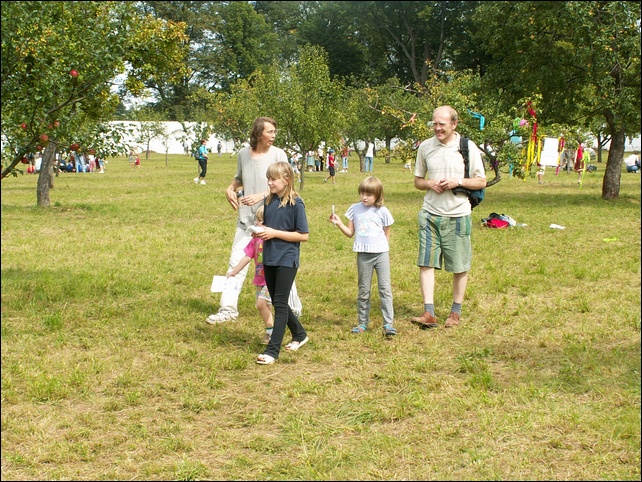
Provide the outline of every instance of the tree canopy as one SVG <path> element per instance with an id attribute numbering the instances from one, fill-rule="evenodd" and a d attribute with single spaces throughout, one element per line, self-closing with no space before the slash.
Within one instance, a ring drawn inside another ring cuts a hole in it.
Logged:
<path id="1" fill-rule="evenodd" d="M 638 2 L 489 2 L 481 4 L 474 14 L 478 28 L 476 36 L 492 57 L 484 84 L 489 88 L 500 86 L 504 102 L 537 94 L 541 95 L 539 120 L 543 123 L 558 123 L 588 128 L 596 124 L 595 119 L 600 119 L 611 138 L 611 144 L 602 194 L 605 199 L 617 197 L 626 136 L 640 133 L 640 102 L 641 90 L 640 67 L 640 6 Z"/>
<path id="2" fill-rule="evenodd" d="M 3 23 L 14 28 L 2 30 L 2 135 L 7 148 L 3 154 L 3 177 L 14 171 L 22 156 L 39 145 L 41 134 L 66 145 L 88 121 L 98 123 L 114 117 L 116 111 L 130 119 L 136 114 L 121 104 L 129 95 L 152 94 L 144 108 L 156 112 L 156 119 L 198 122 L 200 132 L 212 131 L 239 144 L 245 141 L 253 117 L 272 114 L 278 120 L 283 147 L 304 151 L 308 144 L 364 141 L 370 139 L 398 139 L 407 147 L 429 134 L 426 124 L 436 106 L 449 102 L 461 113 L 460 129 L 479 143 L 494 144 L 497 163 L 515 162 L 517 176 L 532 174 L 507 141 L 514 117 L 527 116 L 528 106 L 536 106 L 541 132 L 554 129 L 574 137 L 574 142 L 586 142 L 590 134 L 611 139 L 602 195 L 606 199 L 617 197 L 625 137 L 640 134 L 640 3 L 625 1 L 514 2 L 420 1 L 337 2 L 333 1 L 268 2 L 184 1 L 101 2 L 6 2 L 2 8 Z M 486 116 L 486 131 L 474 127 L 477 121 L 472 112 Z M 120 91 L 113 84 L 123 75 Z"/>

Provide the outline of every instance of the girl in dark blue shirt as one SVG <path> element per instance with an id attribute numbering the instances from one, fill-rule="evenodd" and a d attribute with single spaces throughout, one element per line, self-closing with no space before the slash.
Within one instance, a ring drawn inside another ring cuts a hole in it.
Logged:
<path id="1" fill-rule="evenodd" d="M 292 341 L 286 345 L 286 351 L 296 351 L 309 341 L 306 331 L 288 305 L 288 298 L 299 267 L 300 243 L 308 241 L 309 232 L 305 206 L 294 187 L 296 177 L 289 162 L 276 162 L 269 166 L 266 173 L 270 194 L 265 201 L 264 216 L 264 231 L 253 235 L 263 239 L 263 258 L 265 279 L 275 312 L 272 336 L 264 352 L 257 357 L 257 363 L 265 365 L 274 363 L 278 359 L 286 327 L 291 331 Z"/>

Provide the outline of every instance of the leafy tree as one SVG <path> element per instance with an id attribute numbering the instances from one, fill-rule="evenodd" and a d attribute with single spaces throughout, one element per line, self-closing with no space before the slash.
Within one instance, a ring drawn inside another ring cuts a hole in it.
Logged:
<path id="1" fill-rule="evenodd" d="M 572 1 L 565 2 L 482 2 L 475 15 L 477 30 L 476 37 L 493 59 L 483 79 L 489 91 L 495 91 L 507 111 L 519 99 L 541 94 L 541 123 L 545 125 L 556 123 L 576 126 L 582 130 L 602 124 L 611 142 L 602 189 L 602 199 L 618 198 L 626 135 L 632 137 L 640 133 L 641 116 L 640 111 L 641 85 L 640 60 L 640 11 L 639 2 Z"/>
<path id="2" fill-rule="evenodd" d="M 434 72 L 439 72 L 450 68 L 452 46 L 456 44 L 463 31 L 462 20 L 466 18 L 465 13 L 472 7 L 466 6 L 475 2 L 437 1 L 433 2 L 419 1 L 372 1 L 368 2 L 349 2 L 351 17 L 359 19 L 359 39 L 366 45 L 367 53 L 368 71 L 373 73 L 369 81 L 382 85 L 388 78 L 397 77 L 404 86 L 416 83 L 423 86 Z"/>
<path id="3" fill-rule="evenodd" d="M 71 144 L 66 144 L 61 146 L 62 151 L 95 151 L 100 157 L 104 159 L 122 154 L 129 151 L 134 147 L 124 140 L 130 138 L 133 132 L 133 128 L 129 125 L 124 123 L 120 124 L 108 122 L 98 122 L 88 121 L 80 125 L 78 130 L 74 133 Z M 76 145 L 77 149 L 73 149 L 74 145 Z"/>
<path id="4" fill-rule="evenodd" d="M 215 25 L 215 44 L 213 65 L 218 66 L 218 70 L 211 78 L 211 86 L 219 90 L 227 91 L 231 85 L 240 79 L 246 79 L 259 68 L 271 64 L 278 55 L 278 37 L 267 24 L 263 16 L 257 13 L 248 2 L 223 2 L 220 11 L 218 21 Z"/>
<path id="5" fill-rule="evenodd" d="M 171 146 L 173 140 L 176 136 L 181 134 L 183 131 L 179 129 L 170 132 L 164 124 L 162 132 L 158 135 L 165 150 L 165 154 L 166 168 L 168 165 L 168 152 Z"/>
<path id="6" fill-rule="evenodd" d="M 254 86 L 255 79 L 263 74 L 259 72 L 247 79 L 241 79 L 231 86 L 230 93 L 209 94 L 211 101 L 207 104 L 211 105 L 209 121 L 214 131 L 223 138 L 233 140 L 236 151 L 240 149 L 244 143 L 249 142 L 249 136 L 252 123 L 255 118 L 262 115 L 266 115 L 259 107 L 259 94 Z"/>
<path id="7" fill-rule="evenodd" d="M 169 120 L 188 120 L 193 117 L 188 99 L 192 93 L 193 89 L 211 77 L 211 71 L 217 67 L 212 57 L 213 45 L 213 26 L 218 20 L 218 7 L 221 2 L 179 1 L 145 1 L 136 3 L 141 13 L 163 21 L 168 21 L 185 25 L 185 36 L 182 41 L 186 52 L 183 62 L 184 66 L 180 76 L 176 76 L 171 79 L 154 78 L 146 81 L 145 86 L 153 95 L 154 99 L 149 105 L 161 112 L 166 112 Z"/>
<path id="8" fill-rule="evenodd" d="M 296 58 L 298 49 L 303 44 L 307 43 L 302 37 L 299 30 L 309 17 L 314 15 L 321 2 L 311 1 L 271 1 L 255 1 L 249 2 L 253 5 L 256 12 L 264 17 L 266 24 L 271 26 L 279 41 L 276 60 L 284 66 Z"/>
<path id="9" fill-rule="evenodd" d="M 315 149 L 324 141 L 328 147 L 340 145 L 342 98 L 343 85 L 340 81 L 331 79 L 327 61 L 327 55 L 320 47 L 304 47 L 299 49 L 297 62 L 293 63 L 284 73 L 275 65 L 256 85 L 259 102 L 259 107 L 264 107 L 264 111 L 277 120 L 280 131 L 279 137 L 282 147 L 304 155 L 310 149 Z M 300 189 L 304 189 L 305 175 L 302 169 Z"/>
<path id="10" fill-rule="evenodd" d="M 408 139 L 408 134 L 412 132 L 407 126 L 414 124 L 417 112 L 421 105 L 421 99 L 414 93 L 409 91 L 399 84 L 398 79 L 392 78 L 384 85 L 366 90 L 369 100 L 369 109 L 377 113 L 371 125 L 372 134 L 366 138 L 374 141 L 374 137 L 385 140 L 386 163 L 390 163 L 391 149 L 391 141 L 396 138 L 410 140 L 410 145 L 417 139 Z"/>
<path id="11" fill-rule="evenodd" d="M 142 11 L 160 19 L 186 23 L 187 27 L 186 47 L 189 51 L 184 76 L 167 79 L 156 77 L 145 84 L 155 93 L 155 99 L 151 104 L 157 110 L 167 112 L 169 120 L 190 121 L 198 117 L 199 105 L 191 102 L 201 97 L 200 90 L 213 93 L 230 91 L 232 85 L 240 79 L 247 79 L 259 67 L 271 64 L 279 52 L 277 36 L 266 23 L 262 15 L 258 14 L 248 2 L 158 1 L 146 1 L 139 4 Z"/>
<path id="12" fill-rule="evenodd" d="M 249 80 L 242 79 L 232 86 L 232 94 L 219 94 L 215 96 L 210 121 L 216 132 L 234 140 L 237 147 L 243 142 L 247 141 L 252 122 L 258 116 L 271 116 L 277 121 L 278 131 L 277 144 L 284 149 L 303 154 L 310 149 L 314 149 L 323 142 L 337 147 L 340 143 L 343 83 L 330 78 L 326 53 L 318 47 L 303 46 L 298 53 L 298 59 L 288 68 L 281 68 L 277 64 L 255 72 Z M 305 176 L 302 171 L 300 190 L 304 187 Z"/>
<path id="13" fill-rule="evenodd" d="M 434 2 L 414 1 L 337 1 L 267 2 L 254 2 L 257 12 L 262 13 L 279 36 L 282 59 L 287 60 L 294 58 L 293 51 L 299 44 L 318 45 L 326 50 L 331 76 L 339 76 L 349 85 L 382 85 L 390 78 L 397 77 L 405 86 L 416 82 L 423 84 L 432 72 L 452 68 L 453 62 L 466 67 L 473 66 L 480 57 L 480 49 L 470 49 L 472 42 L 461 42 L 472 20 L 472 14 L 478 2 L 462 1 L 438 1 Z"/>
<path id="14" fill-rule="evenodd" d="M 174 131 L 175 136 L 181 143 L 186 142 L 191 146 L 191 152 L 186 153 L 191 156 L 199 146 L 202 139 L 208 139 L 212 131 L 210 124 L 206 122 L 178 122 L 181 126 L 181 130 Z"/>
<path id="15" fill-rule="evenodd" d="M 366 45 L 357 33 L 361 30 L 361 15 L 355 16 L 348 2 L 331 2 L 309 2 L 316 3 L 315 8 L 302 21 L 298 30 L 297 35 L 300 43 L 310 45 L 319 46 L 326 51 L 329 70 L 331 77 L 340 77 L 346 82 L 352 82 L 352 79 L 368 79 L 368 71 Z"/>
<path id="16" fill-rule="evenodd" d="M 2 23 L 12 28 L 2 28 L 2 80 L 1 85 L 2 135 L 6 142 L 2 157 L 2 178 L 15 173 L 15 168 L 22 158 L 39 144 L 52 144 L 45 151 L 37 191 L 38 205 L 49 206 L 50 168 L 57 146 L 71 142 L 84 125 L 108 120 L 119 100 L 110 90 L 118 74 L 126 75 L 125 86 L 136 94 L 141 94 L 143 83 L 151 78 L 179 75 L 183 68 L 181 62 L 183 51 L 181 47 L 183 25 L 142 18 L 129 2 L 61 2 L 20 1 L 2 4 Z"/>

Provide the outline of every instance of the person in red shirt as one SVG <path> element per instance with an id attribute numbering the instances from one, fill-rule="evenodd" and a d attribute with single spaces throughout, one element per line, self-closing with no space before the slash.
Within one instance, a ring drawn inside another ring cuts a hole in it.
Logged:
<path id="1" fill-rule="evenodd" d="M 327 178 L 325 178 L 323 182 L 326 183 L 330 179 L 332 179 L 332 184 L 335 184 L 336 162 L 336 158 L 334 153 L 334 149 L 329 149 L 328 152 L 328 170 L 329 174 Z"/>
<path id="2" fill-rule="evenodd" d="M 585 170 L 584 153 L 583 147 L 581 142 L 578 147 L 574 164 L 574 171 L 578 173 L 578 177 L 577 184 L 581 183 L 582 175 L 583 171 Z"/>

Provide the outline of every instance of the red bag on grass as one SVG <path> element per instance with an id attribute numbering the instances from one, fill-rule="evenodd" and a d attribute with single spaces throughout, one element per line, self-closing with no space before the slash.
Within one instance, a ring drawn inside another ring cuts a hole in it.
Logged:
<path id="1" fill-rule="evenodd" d="M 510 226 L 509 222 L 501 219 L 495 218 L 491 218 L 486 220 L 484 224 L 486 227 L 500 229 L 506 228 Z"/>

